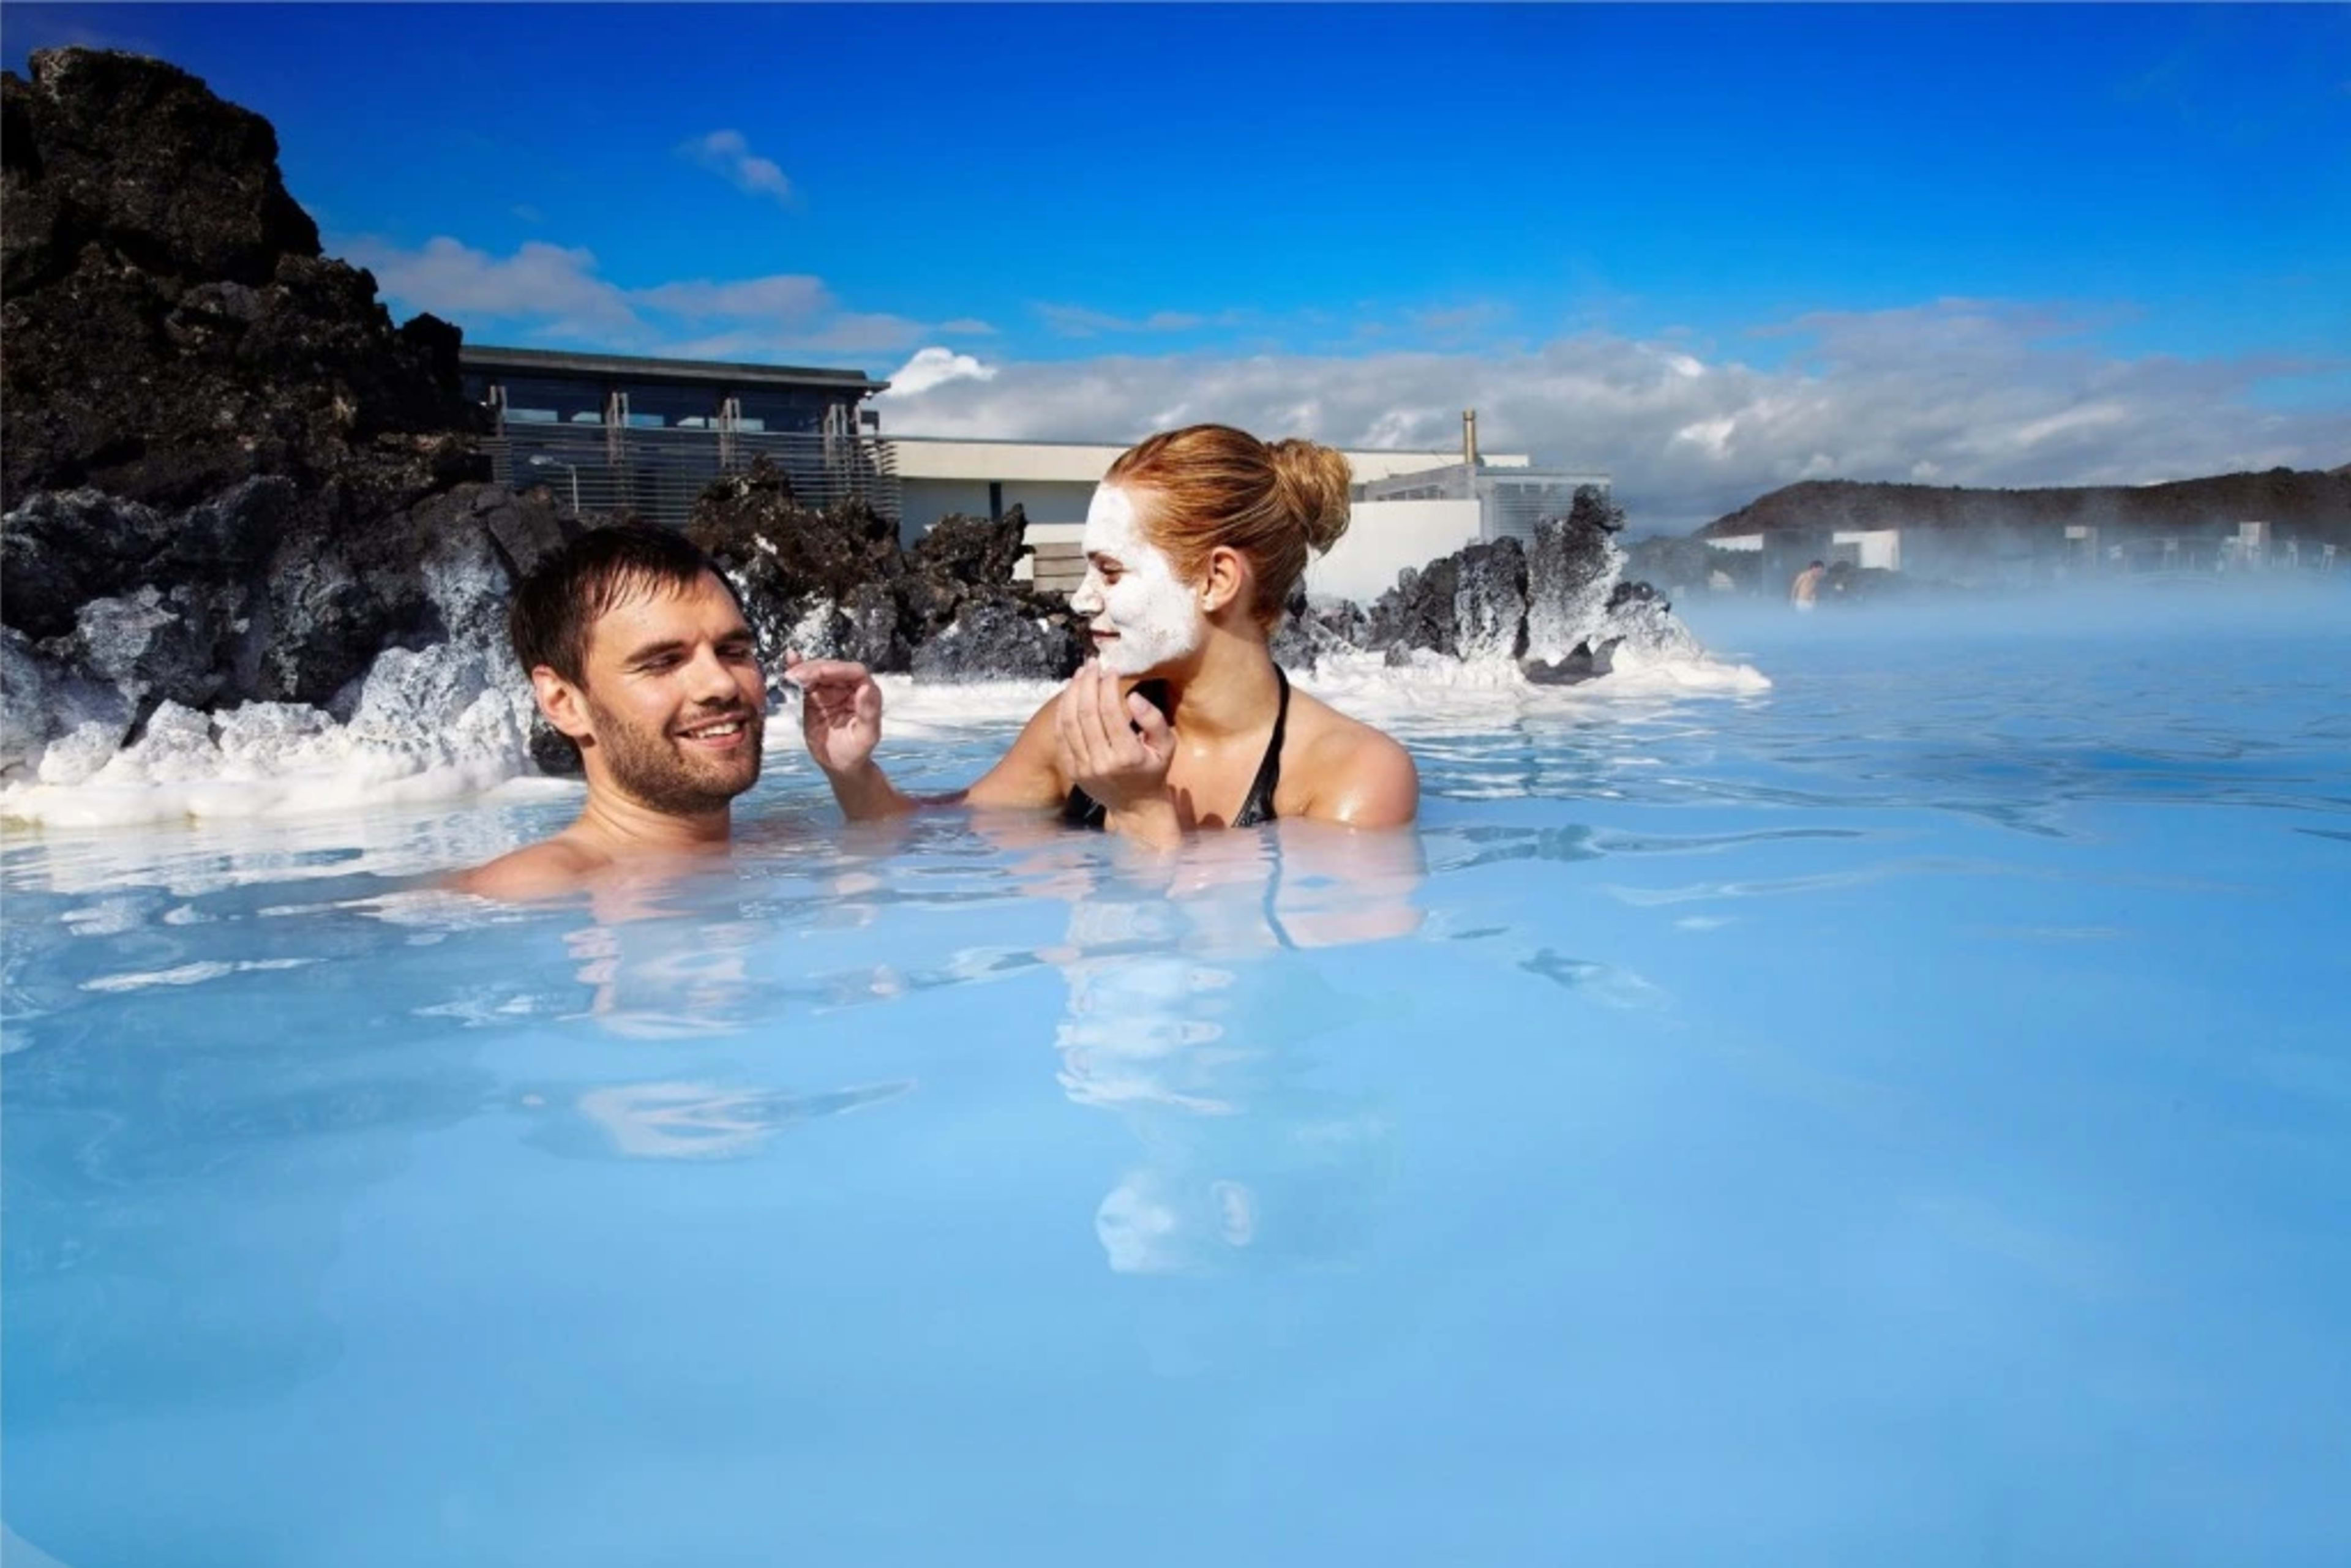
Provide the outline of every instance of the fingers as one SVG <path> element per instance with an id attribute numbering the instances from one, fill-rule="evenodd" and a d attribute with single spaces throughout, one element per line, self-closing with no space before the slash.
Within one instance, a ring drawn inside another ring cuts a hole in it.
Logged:
<path id="1" fill-rule="evenodd" d="M 1123 769 L 1131 768 L 1142 759 L 1117 676 L 1099 669 L 1089 711 L 1102 749 L 1102 761 L 1107 768 Z"/>
<path id="2" fill-rule="evenodd" d="M 862 664 L 841 660 L 809 660 L 788 651 L 785 676 L 806 690 L 820 685 L 846 687 L 872 680 L 870 673 Z"/>
<path id="3" fill-rule="evenodd" d="M 1127 714 L 1127 703 L 1120 691 L 1118 679 L 1097 667 L 1097 677 L 1090 707 L 1105 742 L 1114 757 L 1123 760 L 1131 758 L 1134 754 L 1132 725 Z"/>
<path id="4" fill-rule="evenodd" d="M 783 677 L 803 692 L 803 715 L 836 727 L 854 722 L 878 724 L 883 706 L 880 686 L 863 664 L 843 660 L 810 660 L 789 652 Z"/>
<path id="5" fill-rule="evenodd" d="M 1100 780 L 1110 771 L 1117 756 L 1110 733 L 1102 721 L 1100 692 L 1103 684 L 1111 678 L 1091 661 L 1079 671 L 1065 690 L 1058 716 L 1059 729 L 1070 753 L 1073 779 Z"/>
<path id="6" fill-rule="evenodd" d="M 1176 734 L 1164 714 L 1140 693 L 1122 692 L 1119 677 L 1089 661 L 1071 680 L 1054 711 L 1054 735 L 1057 760 L 1066 777 L 1078 783 L 1105 784 L 1123 779 L 1127 788 L 1141 782 L 1142 778 L 1163 772 L 1173 758 Z"/>
<path id="7" fill-rule="evenodd" d="M 1089 662 L 1075 677 L 1064 700 L 1071 709 L 1073 737 L 1085 778 L 1100 778 L 1111 757 L 1109 741 L 1100 720 L 1098 692 L 1101 671 Z"/>
<path id="8" fill-rule="evenodd" d="M 1102 703 L 1105 728 L 1113 738 L 1123 767 L 1134 768 L 1149 764 L 1153 755 L 1138 732 L 1133 694 L 1120 692 L 1118 681 L 1105 682 Z M 1156 714 L 1147 699 L 1137 699 L 1142 706 Z"/>
<path id="9" fill-rule="evenodd" d="M 1174 732 L 1164 715 L 1157 706 L 1138 693 L 1129 693 L 1126 698 L 1127 712 L 1141 733 L 1134 737 L 1136 742 L 1155 763 L 1171 758 L 1174 747 Z"/>

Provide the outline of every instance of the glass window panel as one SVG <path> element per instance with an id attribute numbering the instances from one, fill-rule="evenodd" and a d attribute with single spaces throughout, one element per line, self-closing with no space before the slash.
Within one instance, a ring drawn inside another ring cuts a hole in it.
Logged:
<path id="1" fill-rule="evenodd" d="M 685 424 L 688 420 L 706 422 L 717 413 L 722 394 L 717 388 L 634 383 L 627 387 L 632 424 L 656 427 Z"/>
<path id="2" fill-rule="evenodd" d="M 602 423 L 605 393 L 602 387 L 595 382 L 579 379 L 529 376 L 508 376 L 503 380 L 508 420 L 534 423 Z"/>
<path id="3" fill-rule="evenodd" d="M 836 401 L 834 394 L 821 390 L 747 389 L 738 392 L 742 418 L 741 429 L 774 432 L 811 434 L 820 432 L 826 410 Z"/>

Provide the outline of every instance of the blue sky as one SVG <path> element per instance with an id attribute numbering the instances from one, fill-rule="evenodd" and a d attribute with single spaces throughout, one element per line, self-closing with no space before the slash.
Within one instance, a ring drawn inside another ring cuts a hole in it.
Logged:
<path id="1" fill-rule="evenodd" d="M 374 269 L 396 311 L 434 308 L 482 340 L 855 365 L 902 382 L 886 421 L 899 431 L 1124 438 L 1167 418 L 1219 417 L 1370 444 L 1442 444 L 1469 401 L 1499 443 L 1612 468 L 1657 524 L 1681 526 L 1803 474 L 1990 483 L 2128 481 L 2231 466 L 2351 461 L 2351 8 L 2330 6 L 7 6 L 0 14 L 8 66 L 50 42 L 102 41 L 165 56 L 276 122 L 287 180 L 337 251 Z"/>

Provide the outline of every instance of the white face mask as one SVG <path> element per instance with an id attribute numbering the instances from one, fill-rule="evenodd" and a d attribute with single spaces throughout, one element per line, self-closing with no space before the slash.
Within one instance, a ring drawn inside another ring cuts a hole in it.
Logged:
<path id="1" fill-rule="evenodd" d="M 1168 557 L 1146 538 L 1131 496 L 1120 486 L 1103 483 L 1092 495 L 1081 547 L 1088 558 L 1087 576 L 1071 600 L 1072 612 L 1088 618 L 1102 667 L 1118 675 L 1137 676 L 1193 653 L 1201 644 L 1204 622 L 1196 591 L 1178 578 Z"/>

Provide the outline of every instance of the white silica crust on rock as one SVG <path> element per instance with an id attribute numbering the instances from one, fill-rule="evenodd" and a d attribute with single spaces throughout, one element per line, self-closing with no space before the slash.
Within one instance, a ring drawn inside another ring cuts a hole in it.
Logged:
<path id="1" fill-rule="evenodd" d="M 528 700 L 509 656 L 496 661 L 478 648 L 444 643 L 423 650 L 386 649 L 372 664 L 350 723 L 340 725 L 319 709 L 297 704 L 255 703 L 209 715 L 170 702 L 156 707 L 134 741 L 123 746 L 124 724 L 92 718 L 51 735 L 30 767 L 17 766 L 0 785 L 0 817 L 64 826 L 129 824 L 178 818 L 242 818 L 290 810 L 331 810 L 465 796 L 491 789 L 528 770 L 524 724 Z"/>
<path id="2" fill-rule="evenodd" d="M 1548 558 L 1563 545 L 1555 535 L 1539 535 L 1530 560 L 1531 594 L 1527 612 L 1527 657 L 1541 660 L 1560 660 L 1594 637 L 1606 635 L 1608 600 L 1620 578 L 1625 557 L 1613 540 L 1602 538 L 1596 545 L 1604 563 L 1603 569 L 1584 574 L 1560 569 Z"/>

